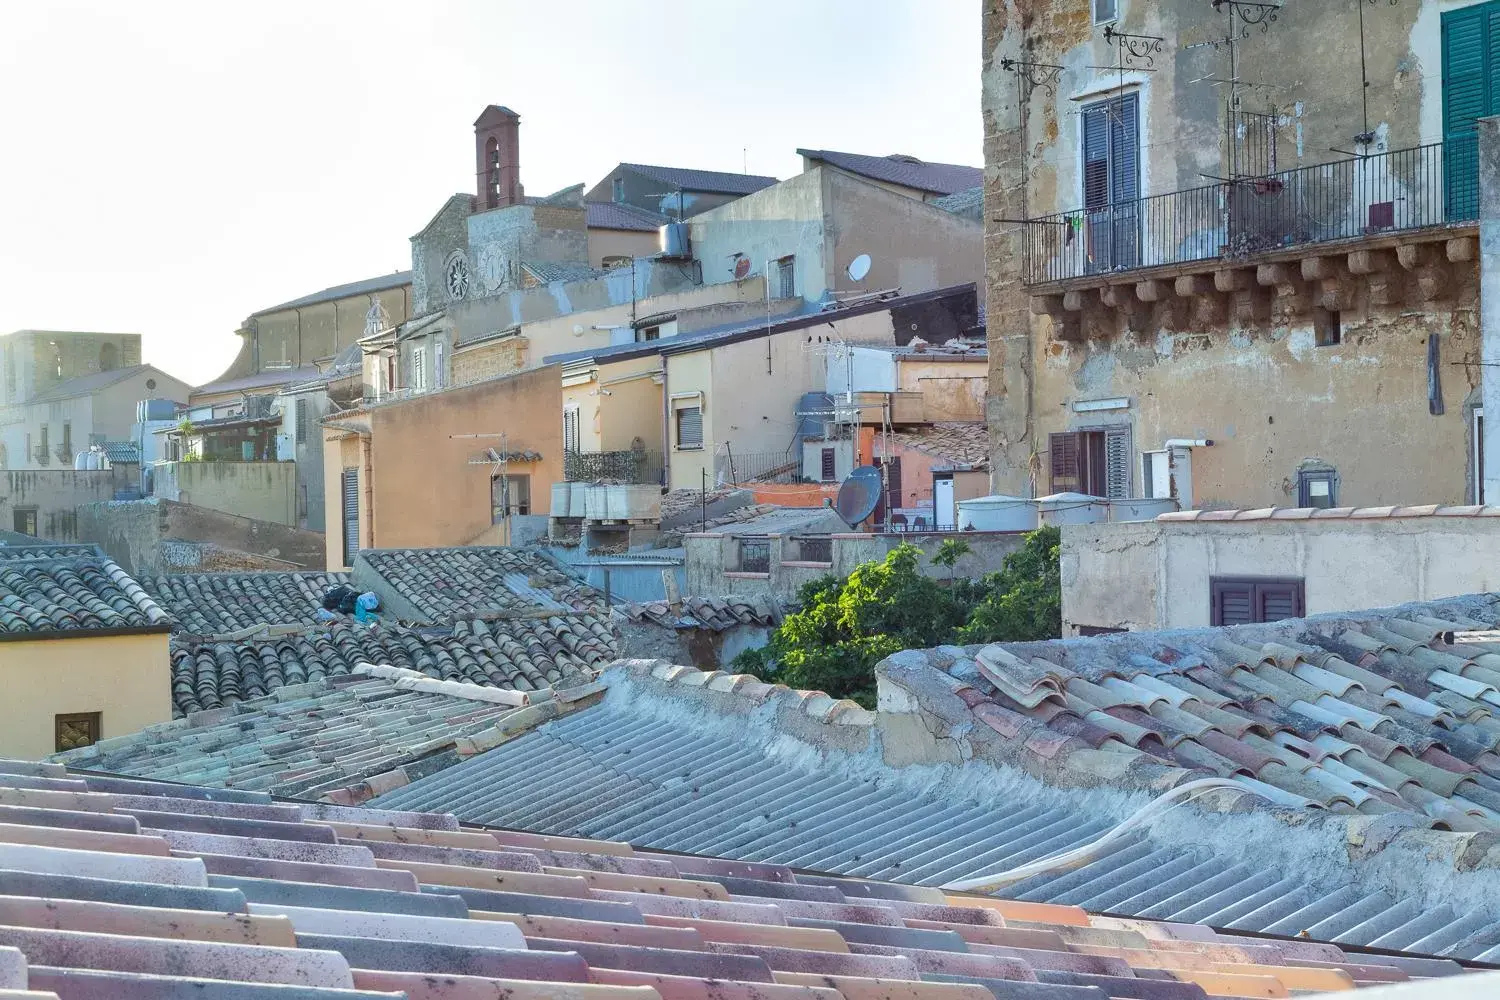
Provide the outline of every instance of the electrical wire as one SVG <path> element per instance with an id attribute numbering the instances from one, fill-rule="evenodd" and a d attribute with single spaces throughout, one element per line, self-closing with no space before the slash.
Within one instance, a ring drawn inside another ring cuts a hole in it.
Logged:
<path id="1" fill-rule="evenodd" d="M 1229 789 L 1244 792 L 1250 790 L 1243 784 L 1226 778 L 1212 777 L 1187 782 L 1162 794 L 1099 838 L 1086 844 L 1014 868 L 944 884 L 941 888 L 947 891 L 990 892 L 1001 887 L 1039 874 L 1076 867 L 1100 854 L 1107 847 L 1173 808 L 1185 804 L 1200 795 L 1216 789 Z"/>

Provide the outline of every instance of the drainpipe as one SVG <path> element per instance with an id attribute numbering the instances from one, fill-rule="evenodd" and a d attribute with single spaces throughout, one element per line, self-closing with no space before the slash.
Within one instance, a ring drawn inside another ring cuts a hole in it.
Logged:
<path id="1" fill-rule="evenodd" d="M 1500 118 L 1488 117 L 1477 122 L 1478 139 L 1480 284 L 1479 304 L 1481 397 L 1486 416 L 1490 417 L 1480 446 L 1483 477 L 1476 492 L 1478 502 L 1493 504 L 1500 502 L 1500 434 L 1491 431 L 1491 425 L 1500 423 L 1493 415 L 1500 413 Z"/>
<path id="2" fill-rule="evenodd" d="M 671 450 L 671 397 L 668 379 L 668 370 L 669 364 L 667 356 L 663 354 L 660 357 L 662 376 L 662 398 L 663 404 L 662 427 L 663 458 L 664 468 L 663 477 L 665 481 L 663 485 L 670 491 L 672 480 L 670 464 Z"/>

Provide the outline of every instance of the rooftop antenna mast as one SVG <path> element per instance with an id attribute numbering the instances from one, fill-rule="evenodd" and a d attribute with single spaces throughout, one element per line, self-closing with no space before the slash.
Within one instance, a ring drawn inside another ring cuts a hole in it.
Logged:
<path id="1" fill-rule="evenodd" d="M 500 439 L 500 449 L 488 448 L 486 456 L 468 459 L 467 464 L 471 466 L 491 466 L 490 477 L 493 491 L 493 483 L 498 477 L 501 487 L 501 495 L 503 535 L 503 545 L 508 546 L 512 544 L 511 517 L 511 503 L 508 467 L 510 456 L 507 432 L 452 434 L 449 439 Z"/>

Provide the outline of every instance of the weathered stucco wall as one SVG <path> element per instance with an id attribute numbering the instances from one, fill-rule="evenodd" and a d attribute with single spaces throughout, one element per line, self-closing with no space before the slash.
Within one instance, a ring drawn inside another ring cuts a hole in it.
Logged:
<path id="1" fill-rule="evenodd" d="M 830 228 L 831 256 L 827 263 L 826 286 L 840 293 L 898 288 L 906 295 L 984 279 L 983 227 L 976 222 L 839 171 L 817 168 L 826 186 L 827 211 L 834 223 Z M 846 272 L 849 262 L 864 253 L 873 260 L 868 274 L 859 282 L 851 281 Z"/>
<path id="2" fill-rule="evenodd" d="M 986 0 L 984 16 L 983 114 L 985 119 L 990 419 L 997 491 L 1048 492 L 1048 434 L 1122 422 L 1131 425 L 1131 493 L 1142 493 L 1140 454 L 1172 438 L 1213 439 L 1215 445 L 1192 453 L 1193 505 L 1257 507 L 1295 502 L 1298 468 L 1326 464 L 1337 470 L 1339 504 L 1460 503 L 1471 498 L 1470 420 L 1479 380 L 1474 267 L 1465 250 L 1441 263 L 1445 287 L 1432 295 L 1405 290 L 1407 261 L 1383 287 L 1383 305 L 1361 280 L 1336 289 L 1343 343 L 1318 348 L 1308 305 L 1216 316 L 1167 276 L 1165 301 L 1149 302 L 1130 319 L 1113 313 L 1070 334 L 1049 316 L 1033 315 L 1022 269 L 1028 227 L 1015 222 L 1083 205 L 1080 105 L 1132 91 L 1140 99 L 1141 196 L 1202 187 L 1229 173 L 1226 109 L 1229 50 L 1223 38 L 1235 15 L 1188 0 L 1121 0 L 1118 30 L 1164 38 L 1152 71 L 1118 67 L 1120 47 L 1108 43 L 1085 1 Z M 1368 153 L 1412 147 L 1442 137 L 1440 17 L 1478 0 L 1414 0 L 1396 4 L 1286 4 L 1266 31 L 1234 36 L 1241 111 L 1277 114 L 1274 170 L 1343 161 L 1367 125 L 1361 98 L 1368 97 Z M 1365 202 L 1394 196 L 1398 222 L 1442 189 L 1434 174 L 1413 191 L 1387 184 L 1385 160 L 1357 166 L 1367 185 L 1329 211 L 1363 212 Z M 1145 210 L 1144 247 L 1169 223 L 1171 240 L 1217 248 L 1225 242 L 1216 194 L 1198 226 L 1164 202 Z M 1005 57 L 1062 66 L 1053 85 L 1029 87 L 1000 64 Z M 1426 353 L 1437 335 L 1444 415 L 1429 416 Z M 1290 290 L 1311 273 L 1348 278 L 1341 256 L 1311 272 L 1293 259 L 1280 287 Z M 1073 412 L 1073 404 L 1124 396 L 1129 407 L 1092 417 Z M 1252 267 L 1227 279 L 1262 284 L 1267 296 L 1275 282 Z M 1362 9 L 1369 87 L 1361 87 L 1359 17 Z M 1030 227 L 1032 240 L 1064 230 Z M 1215 277 L 1191 279 L 1213 290 Z"/>
<path id="3" fill-rule="evenodd" d="M 372 519 L 370 514 L 369 437 L 356 432 L 337 428 L 324 428 L 324 459 L 325 507 L 328 512 L 325 535 L 327 569 L 347 569 L 352 560 L 345 560 L 345 514 L 343 494 L 343 475 L 346 470 L 356 470 L 359 478 L 356 505 L 358 548 L 371 548 Z M 368 432 L 369 418 L 367 412 L 354 419 L 343 418 L 340 423 L 349 427 L 362 427 Z"/>
<path id="4" fill-rule="evenodd" d="M 135 466 L 121 466 L 111 470 L 89 471 L 57 470 L 4 472 L 0 480 L 0 527 L 17 530 L 22 527 L 17 512 L 34 512 L 37 536 L 57 541 L 70 542 L 79 540 L 76 511 L 77 505 L 112 499 L 115 489 L 135 484 Z"/>
<path id="5" fill-rule="evenodd" d="M 885 534 L 837 533 L 843 524 L 831 513 L 827 523 L 806 528 L 808 534 L 832 529 L 831 564 L 801 562 L 797 542 L 791 535 L 771 534 L 771 570 L 767 575 L 738 572 L 739 538 L 735 534 L 711 533 L 685 535 L 685 594 L 704 596 L 770 594 L 784 603 L 792 603 L 801 585 L 827 575 L 845 577 L 863 563 L 883 560 L 892 549 L 907 543 L 919 548 L 918 567 L 923 575 L 938 579 L 949 579 L 949 569 L 931 563 L 943 541 L 954 536 L 946 533 Z M 963 536 L 972 551 L 959 559 L 951 576 L 973 579 L 1000 569 L 1006 556 L 1024 546 L 1024 533 L 965 532 Z"/>
<path id="6" fill-rule="evenodd" d="M 325 565 L 325 539 L 323 534 L 192 505 L 154 498 L 147 500 L 82 504 L 77 509 L 79 541 L 96 543 L 127 572 L 137 576 L 203 571 L 205 560 L 217 568 L 227 569 L 229 561 L 255 562 L 264 557 L 288 567 L 319 568 Z M 234 559 L 237 552 L 245 558 Z"/>
<path id="7" fill-rule="evenodd" d="M 631 257 L 647 257 L 659 250 L 659 235 L 654 231 L 621 230 L 590 228 L 587 235 L 588 259 L 591 266 L 603 268 L 606 258 Z"/>
<path id="8" fill-rule="evenodd" d="M 1478 335 L 1471 296 L 1464 305 L 1428 312 L 1366 308 L 1344 312 L 1343 342 L 1318 348 L 1308 322 L 1226 330 L 1127 332 L 1106 342 L 1071 343 L 1048 336 L 1040 339 L 1036 377 L 1038 450 L 1046 455 L 1049 432 L 1128 423 L 1133 431 L 1132 495 L 1143 495 L 1138 453 L 1161 448 L 1167 439 L 1210 439 L 1214 446 L 1192 451 L 1192 502 L 1197 508 L 1295 506 L 1298 468 L 1327 465 L 1338 472 L 1336 504 L 1352 506 L 1467 502 L 1469 409 L 1465 405 L 1479 385 Z M 1439 335 L 1445 414 L 1432 417 L 1428 403 L 1427 337 Z M 1111 397 L 1128 397 L 1128 409 L 1093 414 L 1073 412 L 1071 404 Z M 1048 491 L 1045 472 L 1037 488 Z"/>
<path id="9" fill-rule="evenodd" d="M 542 457 L 536 462 L 511 461 L 509 474 L 530 476 L 532 514 L 546 514 L 550 507 L 550 483 L 562 480 L 561 382 L 558 367 L 549 366 L 489 381 L 422 395 L 405 401 L 369 407 L 371 434 L 373 546 L 382 548 L 465 545 L 491 527 L 491 466 L 468 464 L 488 448 L 537 451 Z M 509 438 L 457 438 L 453 435 L 503 434 Z"/>
<path id="10" fill-rule="evenodd" d="M 1220 576 L 1303 577 L 1306 614 L 1360 610 L 1500 589 L 1500 517 L 1422 517 L 1340 518 L 1295 521 L 1195 522 L 1174 521 L 1064 526 L 1062 548 L 1063 613 L 1065 629 L 1082 625 L 1139 629 L 1192 627 L 1210 625 L 1210 578 Z"/>
<path id="11" fill-rule="evenodd" d="M 155 495 L 161 499 L 181 502 L 276 524 L 295 526 L 297 522 L 297 478 L 295 462 L 228 462 L 208 461 L 159 463 L 155 472 Z"/>
<path id="12" fill-rule="evenodd" d="M 62 714 L 100 712 L 102 739 L 123 736 L 172 718 L 168 639 L 165 633 L 73 638 L 0 643 L 0 684 L 6 695 L 0 702 L 0 754 L 23 759 L 37 759 L 55 752 L 55 716 Z"/>
<path id="13" fill-rule="evenodd" d="M 748 256 L 752 272 L 763 275 L 767 261 L 794 254 L 795 295 L 814 301 L 828 288 L 827 237 L 825 230 L 828 207 L 824 194 L 824 171 L 810 171 L 693 217 L 689 222 L 693 254 L 703 265 L 703 279 L 707 284 L 732 280 L 735 254 Z"/>

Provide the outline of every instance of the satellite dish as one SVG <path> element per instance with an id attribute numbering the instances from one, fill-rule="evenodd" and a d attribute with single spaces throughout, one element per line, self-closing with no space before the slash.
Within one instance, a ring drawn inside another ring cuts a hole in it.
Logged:
<path id="1" fill-rule="evenodd" d="M 854 258 L 849 264 L 846 272 L 849 278 L 855 282 L 862 281 L 868 274 L 871 268 L 872 260 L 870 256 L 862 253 Z"/>
<path id="2" fill-rule="evenodd" d="M 851 528 L 866 520 L 874 511 L 879 501 L 882 483 L 880 469 L 874 466 L 862 466 L 855 469 L 841 485 L 834 504 L 835 510 Z"/>
<path id="3" fill-rule="evenodd" d="M 751 268 L 751 260 L 747 257 L 742 256 L 737 258 L 734 264 L 733 273 L 736 280 L 741 280 L 748 276 Z"/>

